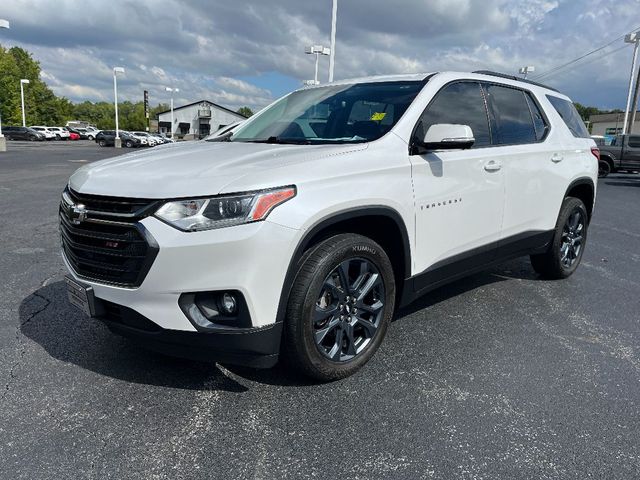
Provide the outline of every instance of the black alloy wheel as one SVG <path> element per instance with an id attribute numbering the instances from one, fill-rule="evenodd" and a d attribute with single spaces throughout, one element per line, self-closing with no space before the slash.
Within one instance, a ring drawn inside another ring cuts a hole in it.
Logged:
<path id="1" fill-rule="evenodd" d="M 371 261 L 356 257 L 345 260 L 332 271 L 325 279 L 316 303 L 313 319 L 314 337 L 316 345 L 321 353 L 329 359 L 336 362 L 343 362 L 351 360 L 365 350 L 377 333 L 384 310 L 385 300 L 385 285 L 377 268 Z"/>
<path id="2" fill-rule="evenodd" d="M 371 359 L 383 341 L 394 312 L 396 292 L 394 270 L 388 255 L 380 245 L 368 237 L 351 233 L 341 233 L 328 238 L 307 250 L 299 261 L 297 273 L 289 294 L 284 329 L 283 354 L 289 365 L 306 375 L 322 381 L 336 380 L 353 374 Z"/>

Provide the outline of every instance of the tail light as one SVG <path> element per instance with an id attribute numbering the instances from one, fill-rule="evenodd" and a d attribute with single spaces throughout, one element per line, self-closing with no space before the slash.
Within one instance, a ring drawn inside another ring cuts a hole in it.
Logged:
<path id="1" fill-rule="evenodd" d="M 599 148 L 595 147 L 591 147 L 591 153 L 595 156 L 598 161 L 600 160 L 600 152 Z"/>

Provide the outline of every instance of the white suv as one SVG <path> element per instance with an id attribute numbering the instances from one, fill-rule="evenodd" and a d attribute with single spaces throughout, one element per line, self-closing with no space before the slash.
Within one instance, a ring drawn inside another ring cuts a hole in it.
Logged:
<path id="1" fill-rule="evenodd" d="M 63 258 L 71 274 L 67 281 L 70 301 L 121 334 L 137 338 L 149 347 L 182 356 L 260 367 L 273 367 L 282 353 L 294 367 L 318 379 L 329 380 L 348 376 L 369 360 L 381 343 L 396 308 L 441 285 L 508 259 L 531 254 L 532 267 L 545 278 L 566 278 L 576 270 L 583 253 L 595 198 L 599 153 L 569 98 L 550 88 L 492 72 L 448 73 L 366 78 L 301 89 L 282 98 L 247 121 L 223 141 L 185 143 L 154 151 L 142 151 L 84 166 L 73 174 L 64 192 L 60 212 Z"/>

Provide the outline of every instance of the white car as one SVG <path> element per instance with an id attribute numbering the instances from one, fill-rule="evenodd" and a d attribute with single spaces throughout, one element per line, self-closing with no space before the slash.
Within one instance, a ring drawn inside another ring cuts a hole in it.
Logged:
<path id="1" fill-rule="evenodd" d="M 140 146 L 151 146 L 149 140 L 150 140 L 147 136 L 147 135 L 142 134 L 145 132 L 125 132 L 136 138 L 140 140 L 141 144 Z"/>
<path id="2" fill-rule="evenodd" d="M 147 132 L 139 131 L 135 131 L 137 132 L 130 132 L 136 137 L 141 139 L 145 139 L 148 145 L 148 146 L 152 147 L 155 146 L 160 143 L 156 138 L 156 137 L 152 135 Z"/>
<path id="3" fill-rule="evenodd" d="M 55 140 L 56 138 L 56 133 L 45 126 L 32 126 L 28 127 L 44 135 L 46 140 Z"/>
<path id="4" fill-rule="evenodd" d="M 595 200 L 599 152 L 569 98 L 556 91 L 529 81 L 496 73 L 443 73 L 351 79 L 292 92 L 244 123 L 227 141 L 176 144 L 157 150 L 137 152 L 83 166 L 72 175 L 62 197 L 60 214 L 63 258 L 69 271 L 68 292 L 72 303 L 105 322 L 113 331 L 142 340 L 148 347 L 182 356 L 269 368 L 284 354 L 292 366 L 317 379 L 332 380 L 352 374 L 370 359 L 381 343 L 397 308 L 444 284 L 511 258 L 530 255 L 532 266 L 544 278 L 565 279 L 576 270 L 583 254 Z"/>
<path id="5" fill-rule="evenodd" d="M 47 127 L 47 130 L 53 133 L 56 140 L 68 140 L 70 137 L 70 132 L 67 130 L 61 127 Z"/>

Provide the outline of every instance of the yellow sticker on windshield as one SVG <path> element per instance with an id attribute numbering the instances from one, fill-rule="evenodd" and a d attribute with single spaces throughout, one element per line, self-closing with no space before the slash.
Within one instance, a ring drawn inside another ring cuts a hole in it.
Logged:
<path id="1" fill-rule="evenodd" d="M 377 113 L 373 113 L 370 119 L 372 121 L 381 121 L 385 118 L 386 114 L 385 112 L 375 112 Z"/>

